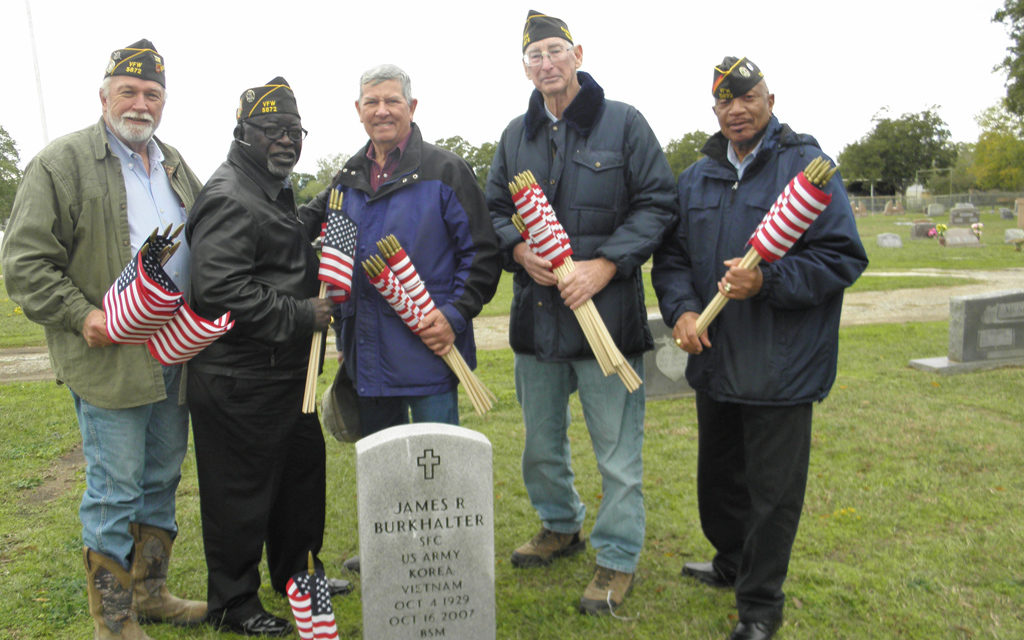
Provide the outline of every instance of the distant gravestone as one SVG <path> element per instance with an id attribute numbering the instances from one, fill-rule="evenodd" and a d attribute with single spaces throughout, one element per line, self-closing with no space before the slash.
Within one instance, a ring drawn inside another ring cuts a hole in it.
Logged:
<path id="1" fill-rule="evenodd" d="M 934 223 L 927 221 L 914 221 L 911 230 L 911 238 L 930 238 L 929 233 L 934 227 Z"/>
<path id="2" fill-rule="evenodd" d="M 937 203 L 932 203 L 927 206 L 927 215 L 930 217 L 942 215 L 945 211 L 945 207 L 941 204 Z"/>
<path id="3" fill-rule="evenodd" d="M 1004 231 L 1004 244 L 1017 244 L 1020 240 L 1024 239 L 1024 229 L 1013 228 L 1009 228 Z"/>
<path id="4" fill-rule="evenodd" d="M 918 369 L 946 374 L 957 373 L 1009 365 L 1024 365 L 1024 289 L 950 298 L 949 357 L 929 358 L 910 361 L 910 365 Z"/>
<path id="5" fill-rule="evenodd" d="M 496 634 L 494 583 L 494 538 L 492 446 L 485 436 L 475 431 L 449 425 L 427 423 L 391 427 L 356 442 L 363 629 L 364 639 L 467 638 L 493 640 Z"/>
<path id="6" fill-rule="evenodd" d="M 972 203 L 957 203 L 950 211 L 950 225 L 970 225 L 979 221 L 979 211 Z"/>
<path id="7" fill-rule="evenodd" d="M 950 228 L 945 233 L 945 245 L 951 247 L 975 247 L 980 246 L 980 241 L 970 229 L 960 228 Z"/>
<path id="8" fill-rule="evenodd" d="M 685 370 L 689 355 L 675 344 L 671 328 L 664 323 L 660 315 L 652 314 L 648 318 L 654 340 L 655 350 L 644 353 L 644 381 L 645 397 L 649 399 L 658 398 L 674 397 L 693 393 L 685 378 Z"/>
<path id="9" fill-rule="evenodd" d="M 878 246 L 882 248 L 902 248 L 902 241 L 899 235 L 894 233 L 883 233 L 877 235 L 876 240 Z"/>
<path id="10" fill-rule="evenodd" d="M 1007 220 L 1014 220 L 1014 213 L 1012 209 L 1006 208 L 1000 208 L 999 211 L 1001 218 Z"/>

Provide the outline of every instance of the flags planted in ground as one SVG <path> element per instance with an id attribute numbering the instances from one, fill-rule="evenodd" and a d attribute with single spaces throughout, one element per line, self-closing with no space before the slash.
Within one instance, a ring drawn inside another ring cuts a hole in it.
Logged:
<path id="1" fill-rule="evenodd" d="M 112 342 L 122 344 L 142 344 L 157 330 L 172 318 L 182 301 L 182 294 L 164 271 L 160 262 L 160 254 L 163 244 L 151 238 L 131 260 L 105 295 L 103 301 L 107 333 Z"/>
<path id="2" fill-rule="evenodd" d="M 290 578 L 285 589 L 295 618 L 299 637 L 305 640 L 329 640 L 339 638 L 330 597 L 329 588 L 326 577 L 323 573 L 303 571 Z"/>
<path id="3" fill-rule="evenodd" d="M 351 290 L 351 283 L 354 265 L 354 257 L 358 227 L 342 209 L 342 198 L 341 187 L 338 186 L 331 190 L 328 200 L 326 229 L 323 236 L 322 252 L 318 276 L 320 280 L 326 282 L 339 292 L 331 296 L 334 301 L 339 302 L 347 300 Z"/>
<path id="4" fill-rule="evenodd" d="M 186 362 L 233 327 L 229 311 L 212 322 L 197 315 L 184 301 L 176 315 L 152 335 L 146 343 L 150 354 L 164 365 L 180 364 Z"/>

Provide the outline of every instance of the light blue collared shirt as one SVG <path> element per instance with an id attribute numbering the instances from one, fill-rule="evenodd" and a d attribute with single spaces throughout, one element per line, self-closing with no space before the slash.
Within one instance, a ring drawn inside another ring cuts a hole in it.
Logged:
<path id="1" fill-rule="evenodd" d="M 737 180 L 742 179 L 743 174 L 747 167 L 753 162 L 761 147 L 764 138 L 763 135 L 753 150 L 749 153 L 740 161 L 735 151 L 731 142 L 727 146 L 727 160 L 737 169 Z"/>
<path id="2" fill-rule="evenodd" d="M 148 158 L 151 170 L 147 173 L 141 156 L 130 149 L 107 127 L 106 132 L 111 151 L 120 160 L 127 198 L 127 215 L 129 226 L 131 247 L 133 256 L 156 228 L 162 234 L 170 224 L 172 230 L 187 220 L 185 208 L 171 186 L 169 178 L 162 164 L 164 157 L 157 143 L 151 138 L 147 145 Z M 189 251 L 183 230 L 175 240 L 182 244 L 164 266 L 164 270 L 181 291 L 187 293 L 189 282 Z"/>

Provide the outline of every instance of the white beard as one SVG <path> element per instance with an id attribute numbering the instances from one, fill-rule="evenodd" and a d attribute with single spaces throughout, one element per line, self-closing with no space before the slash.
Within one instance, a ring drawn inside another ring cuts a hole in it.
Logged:
<path id="1" fill-rule="evenodd" d="M 156 127 L 153 117 L 148 114 L 137 112 L 127 111 L 119 117 L 110 117 L 109 122 L 110 126 L 113 131 L 126 142 L 131 143 L 147 143 L 152 137 Z M 126 119 L 130 117 L 136 119 L 141 119 L 148 120 L 147 124 L 139 124 L 131 123 Z"/>

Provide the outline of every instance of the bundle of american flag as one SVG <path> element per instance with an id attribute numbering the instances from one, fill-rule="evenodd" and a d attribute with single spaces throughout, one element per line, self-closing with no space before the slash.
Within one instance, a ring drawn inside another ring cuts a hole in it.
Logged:
<path id="1" fill-rule="evenodd" d="M 321 259 L 317 278 L 328 284 L 327 295 L 335 302 L 345 302 L 350 295 L 354 264 L 355 249 L 358 227 L 342 209 L 343 196 L 340 185 L 333 188 L 329 193 L 323 237 Z"/>
<path id="2" fill-rule="evenodd" d="M 309 553 L 309 569 L 299 573 L 290 578 L 286 586 L 286 592 L 294 616 L 299 637 L 305 640 L 331 640 L 339 637 L 330 597 L 329 588 L 326 577 L 323 573 L 315 571 L 311 552 Z"/>
<path id="3" fill-rule="evenodd" d="M 418 335 L 421 331 L 420 323 L 436 307 L 411 260 L 392 234 L 377 242 L 377 246 L 384 258 L 375 255 L 362 263 L 370 281 L 412 332 Z M 496 397 L 483 384 L 472 371 L 456 347 L 452 346 L 442 357 L 466 390 L 477 413 L 481 416 L 492 407 Z"/>
<path id="4" fill-rule="evenodd" d="M 738 266 L 747 269 L 752 269 L 763 260 L 770 263 L 784 256 L 787 252 L 831 202 L 832 196 L 821 190 L 838 170 L 824 158 L 820 156 L 810 162 L 805 169 L 788 183 L 753 233 L 749 241 L 751 247 Z M 698 318 L 696 325 L 697 336 L 704 333 L 729 299 L 719 292 Z"/>
<path id="5" fill-rule="evenodd" d="M 534 254 L 552 263 L 552 271 L 560 280 L 575 270 L 569 238 L 541 188 L 529 170 L 515 176 L 509 186 L 517 210 L 511 220 Z M 612 339 L 592 300 L 588 300 L 576 309 L 574 313 L 604 375 L 617 374 L 631 393 L 640 387 L 642 380 L 627 362 Z"/>
<path id="6" fill-rule="evenodd" d="M 233 327 L 229 312 L 214 321 L 205 320 L 194 313 L 185 301 L 182 293 L 164 271 L 163 266 L 181 244 L 173 241 L 181 231 L 181 225 L 172 233 L 170 225 L 162 234 L 156 229 L 128 264 L 104 296 L 103 305 L 106 318 L 106 331 L 111 341 L 118 344 L 146 344 L 150 354 L 165 366 L 186 362 Z"/>
<path id="7" fill-rule="evenodd" d="M 347 301 L 350 295 L 358 227 L 343 210 L 343 194 L 341 185 L 337 185 L 329 191 L 326 207 L 325 221 L 321 235 L 322 244 L 318 276 L 320 283 L 319 298 L 329 297 L 335 304 Z M 316 388 L 319 366 L 319 357 L 326 331 L 318 331 L 313 334 L 307 371 L 307 375 L 302 407 L 303 413 L 312 413 L 316 411 Z"/>

